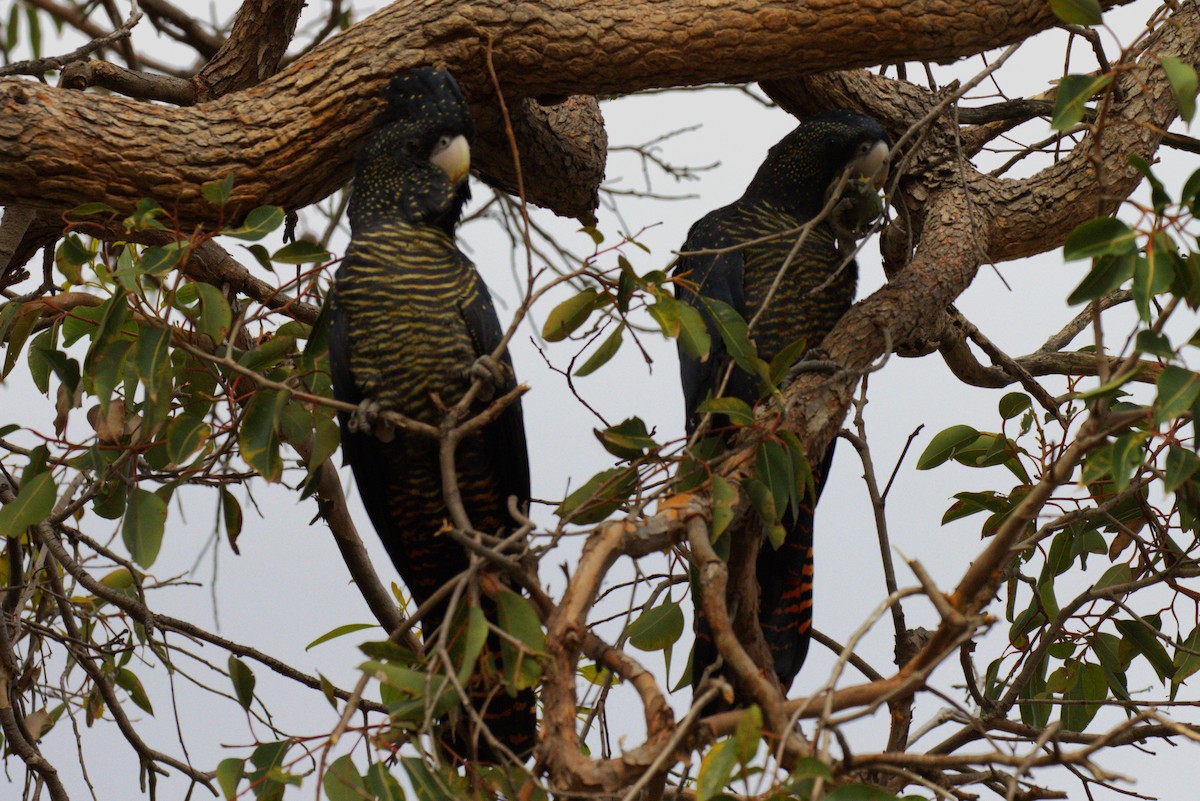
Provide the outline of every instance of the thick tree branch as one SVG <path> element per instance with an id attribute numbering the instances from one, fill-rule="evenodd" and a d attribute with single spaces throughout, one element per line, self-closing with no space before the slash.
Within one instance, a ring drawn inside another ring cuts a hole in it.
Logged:
<path id="1" fill-rule="evenodd" d="M 777 78 L 836 68 L 919 59 L 951 59 L 1014 42 L 1057 23 L 1043 0 L 1007 0 L 993 3 L 836 0 L 816 9 L 784 0 L 714 8 L 677 0 L 598 6 L 585 0 L 565 0 L 514 10 L 502 0 L 427 5 L 400 0 L 323 45 L 266 83 L 193 108 L 168 109 L 89 93 L 66 93 L 13 80 L 0 82 L 0 203 L 29 202 L 63 208 L 98 199 L 125 210 L 143 196 L 153 196 L 186 221 L 212 221 L 215 211 L 200 198 L 200 183 L 230 174 L 235 178 L 235 207 L 244 210 L 267 202 L 295 209 L 327 196 L 349 177 L 352 157 L 380 105 L 379 90 L 399 70 L 425 63 L 444 64 L 456 74 L 480 111 L 490 91 L 482 54 L 491 40 L 501 86 L 521 96 L 624 93 L 654 87 Z M 525 174 L 530 199 L 571 217 L 591 212 L 595 186 L 582 187 L 571 205 L 554 196 L 583 166 L 570 154 L 590 147 L 562 147 L 563 159 L 528 160 Z M 502 141 L 502 130 L 481 129 L 481 138 Z M 551 119 L 545 135 L 556 140 Z"/>

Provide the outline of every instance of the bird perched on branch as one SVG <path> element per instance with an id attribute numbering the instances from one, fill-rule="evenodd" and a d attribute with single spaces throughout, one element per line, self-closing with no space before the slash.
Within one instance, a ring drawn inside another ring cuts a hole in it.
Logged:
<path id="1" fill-rule="evenodd" d="M 704 216 L 691 227 L 675 271 L 680 299 L 698 309 L 708 324 L 713 344 L 707 359 L 693 358 L 680 346 L 681 372 L 689 435 L 695 432 L 703 417 L 698 408 L 708 398 L 720 394 L 753 404 L 772 389 L 750 373 L 734 366 L 722 391 L 721 386 L 731 361 L 714 321 L 712 299 L 730 306 L 747 321 L 762 313 L 750 333 L 759 357 L 768 363 L 787 348 L 816 348 L 853 302 L 857 273 L 851 244 L 883 210 L 875 189 L 884 183 L 889 148 L 886 133 L 875 120 L 853 111 L 833 111 L 808 118 L 773 147 L 741 198 Z M 833 455 L 832 444 L 814 473 L 815 494 L 788 511 L 782 522 L 787 535 L 778 550 L 765 542 L 757 527 L 747 541 L 734 538 L 729 556 L 730 594 L 726 601 L 740 639 L 754 618 L 754 609 L 779 685 L 786 694 L 807 655 L 811 627 L 813 512 Z M 693 683 L 695 687 L 719 656 L 697 598 Z M 734 598 L 736 576 L 752 571 L 757 578 L 758 596 Z M 800 229 L 825 213 L 806 233 Z M 715 421 L 714 430 L 728 425 L 723 418 Z M 760 654 L 761 667 L 769 655 Z"/>
<path id="2" fill-rule="evenodd" d="M 479 377 L 487 380 L 470 411 L 476 414 L 516 386 L 508 355 L 490 358 L 504 337 L 489 292 L 470 260 L 457 247 L 453 237 L 469 194 L 467 179 L 474 126 L 466 101 L 452 75 L 426 67 L 393 79 L 385 91 L 387 106 L 359 154 L 349 211 L 352 239 L 336 276 L 331 302 L 330 363 L 335 397 L 360 407 L 359 413 L 339 413 L 343 450 L 372 523 L 417 605 L 469 568 L 466 550 L 443 532 L 452 516 L 442 484 L 438 438 L 381 424 L 379 412 L 391 411 L 436 427 Z M 520 401 L 516 399 L 479 432 L 464 437 L 456 451 L 457 484 L 462 508 L 475 531 L 496 534 L 518 527 L 508 509 L 509 498 L 524 508 L 530 492 L 526 443 Z M 519 756 L 534 746 L 536 717 L 533 691 L 506 692 L 495 674 L 484 676 L 477 669 L 467 688 L 494 737 Z M 485 737 L 471 736 L 464 724 L 445 740 L 461 757 L 497 761 Z M 424 616 L 422 627 L 426 643 L 445 621 L 445 601 Z M 484 594 L 480 604 L 489 619 L 495 620 L 495 603 Z M 501 650 L 495 641 L 485 652 Z"/>

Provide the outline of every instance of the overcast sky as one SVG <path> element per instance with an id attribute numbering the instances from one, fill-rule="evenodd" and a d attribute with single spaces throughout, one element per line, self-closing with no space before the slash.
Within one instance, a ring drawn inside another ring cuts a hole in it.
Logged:
<path id="1" fill-rule="evenodd" d="M 309 526 L 317 507 L 286 487 L 252 486 L 261 517 L 239 490 L 247 517 L 236 557 L 223 542 L 211 548 L 215 515 L 209 491 L 177 492 L 162 555 L 152 571 L 160 579 L 193 571 L 197 584 L 153 593 L 152 608 L 212 627 L 219 615 L 220 632 L 348 688 L 357 679 L 358 643 L 380 635 L 366 631 L 305 651 L 303 646 L 339 624 L 372 621 L 322 523 Z M 925 425 L 892 489 L 889 522 L 894 549 L 923 563 L 942 587 L 952 587 L 979 546 L 977 517 L 944 527 L 938 524 L 955 491 L 1012 487 L 1003 468 L 975 472 L 952 464 L 927 473 L 911 469 L 931 435 L 956 422 L 996 431 L 999 392 L 963 386 L 935 355 L 919 360 L 894 358 L 872 378 L 867 420 L 878 472 L 888 476 L 910 432 Z M 602 104 L 611 146 L 640 144 L 672 129 L 703 126 L 663 143 L 660 154 L 675 165 L 719 164 L 694 181 L 677 183 L 651 170 L 654 193 L 696 195 L 673 202 L 622 199 L 621 216 L 652 251 L 624 250 L 639 273 L 666 266 L 694 219 L 738 197 L 769 147 L 794 126 L 794 119 L 728 88 L 624 98 Z M 843 642 L 885 595 L 874 524 L 855 453 L 843 442 L 817 515 L 816 627 Z M 533 340 L 537 327 L 527 325 L 512 344 L 519 377 L 533 388 L 524 400 L 535 496 L 554 500 L 613 462 L 591 433 L 597 422 L 573 399 L 563 378 L 549 369 Z M 955 305 L 1009 354 L 1020 355 L 1036 348 L 1075 313 L 1061 301 L 1085 274 L 1083 263 L 1065 265 L 1058 252 L 986 269 Z M 682 436 L 683 418 L 674 344 L 651 334 L 642 339 L 654 360 L 649 367 L 629 342 L 604 370 L 575 382 L 580 394 L 612 423 L 637 414 L 665 441 Z M 176 679 L 178 723 L 192 762 L 210 769 L 223 757 L 248 755 L 247 743 L 277 739 L 260 724 L 248 722 L 234 701 L 221 702 Z M 259 690 L 279 727 L 293 735 L 318 737 L 332 728 L 337 716 L 320 695 L 275 678 L 253 663 Z M 84 735 L 84 761 L 99 798 L 136 797 L 137 759 L 113 726 L 101 723 Z M 497 296 L 502 320 L 509 319 L 520 291 L 513 277 L 524 273 L 524 255 L 518 253 L 514 272 L 508 239 L 492 222 L 479 221 L 464 229 L 464 245 Z M 1158 745 L 1159 756 L 1102 757 L 1101 764 L 1138 778 L 1137 792 L 1179 799 L 1194 766 L 1183 762 L 1194 749 Z M 1002 82 L 1009 95 L 1043 90 L 1062 70 L 1061 36 L 1050 33 L 1019 52 Z M 156 716 L 134 715 L 138 730 L 153 747 L 181 754 L 167 683 L 157 670 L 134 668 L 146 684 Z M 0 391 L 1 420 L 48 431 L 51 412 L 19 366 Z M 76 797 L 85 798 L 74 734 L 65 718 L 41 745 Z M 608 185 L 620 189 L 645 189 L 641 164 L 633 154 L 615 152 L 609 160 Z M 884 619 L 860 651 L 879 671 L 891 672 L 891 621 Z M 824 682 L 834 658 L 816 645 L 792 692 L 802 695 Z M 883 283 L 877 241 L 870 241 L 860 256 L 860 298 Z M 886 741 L 886 711 L 851 731 L 858 751 L 881 749 Z M 1161 174 L 1176 191 L 1199 160 L 1163 149 Z M 385 582 L 397 578 L 355 497 L 355 518 Z M 576 224 L 537 211 L 539 221 L 581 253 L 589 241 Z M 1128 41 L 1155 4 L 1142 2 L 1107 16 Z M 910 626 L 936 626 L 936 614 L 918 597 L 905 606 Z M 639 742 L 641 714 L 631 696 L 617 696 L 630 706 L 612 721 L 630 724 L 629 742 Z M 544 358 L 563 369 L 575 351 L 569 342 L 544 346 Z M 571 559 L 568 551 L 543 562 L 543 580 L 561 588 L 560 564 Z M 227 680 L 185 660 L 180 667 L 228 693 Z M 939 81 L 975 73 L 981 60 L 938 69 Z M 993 636 L 976 657 L 981 672 L 1001 646 Z M 624 229 L 607 210 L 598 226 L 612 240 Z M 1093 66 L 1077 46 L 1073 70 L 1085 71 Z M 153 31 L 145 21 L 137 33 L 143 47 L 151 46 Z M 676 653 L 669 680 L 673 686 L 687 656 Z M 1046 123 L 1027 125 L 1030 140 L 1050 133 Z M 93 536 L 113 533 L 112 525 L 91 519 Z M 1058 787 L 1082 799 L 1079 784 L 1065 778 Z M 161 798 L 179 797 L 183 785 L 171 780 Z M 1153 676 L 1134 674 L 1130 687 L 1152 686 Z M 223 20 L 237 4 L 224 1 L 213 16 Z M 677 710 L 687 708 L 688 690 L 671 697 Z M 925 702 L 919 709 L 917 726 L 937 710 Z M 661 669 L 661 656 L 640 654 L 646 666 Z M 226 655 L 208 647 L 204 656 L 223 666 Z M 477 183 L 473 211 L 491 192 Z M 644 561 L 646 573 L 663 567 L 664 559 Z M 1093 730 L 1119 719 L 1104 712 Z M 928 745 L 953 730 L 949 726 L 919 745 Z M 10 761 L 10 775 L 19 781 L 24 770 Z M 959 667 L 942 667 L 943 685 Z M 538 327 L 553 299 L 534 315 Z M 340 255 L 346 240 L 339 234 L 333 249 Z M 901 566 L 901 585 L 914 583 Z M 323 4 L 310 2 L 306 20 Z M 1117 797 L 1099 789 L 1096 799 Z M 630 575 L 626 565 L 611 578 Z M 553 519 L 544 507 L 537 518 Z M 163 54 L 177 52 L 159 42 Z"/>

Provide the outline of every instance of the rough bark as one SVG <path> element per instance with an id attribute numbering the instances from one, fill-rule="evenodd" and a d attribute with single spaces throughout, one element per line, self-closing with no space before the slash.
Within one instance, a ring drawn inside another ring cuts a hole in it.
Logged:
<path id="1" fill-rule="evenodd" d="M 480 114 L 492 90 L 484 57 L 490 40 L 499 81 L 507 93 L 525 96 L 622 93 L 655 87 L 781 78 L 826 70 L 915 59 L 948 60 L 1019 40 L 1057 23 L 1044 0 L 913 2 L 906 0 L 834 0 L 818 3 L 740 1 L 700 6 L 686 0 L 659 0 L 603 5 L 581 0 L 545 0 L 514 5 L 506 0 L 429 4 L 400 0 L 316 49 L 272 79 L 250 89 L 189 108 L 163 108 L 116 97 L 61 91 L 19 80 L 0 81 L 0 203 L 27 202 L 62 209 L 87 201 L 103 201 L 124 210 L 141 197 L 152 195 L 186 221 L 214 221 L 215 212 L 200 198 L 200 183 L 231 174 L 235 180 L 235 210 L 270 203 L 297 209 L 329 194 L 349 177 L 352 157 L 379 107 L 379 89 L 398 70 L 428 63 L 444 65 L 457 74 Z M 569 217 L 591 212 L 599 172 L 576 156 L 593 149 L 566 141 L 558 158 L 527 158 L 523 166 L 529 198 Z M 502 130 L 480 130 L 484 140 L 503 141 Z M 566 187 L 579 187 L 583 175 L 590 183 L 565 198 Z M 495 173 L 503 175 L 503 163 L 495 156 Z"/>

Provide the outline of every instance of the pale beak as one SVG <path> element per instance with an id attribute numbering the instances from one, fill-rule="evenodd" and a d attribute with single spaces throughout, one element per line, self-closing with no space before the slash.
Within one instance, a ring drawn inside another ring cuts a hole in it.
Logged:
<path id="1" fill-rule="evenodd" d="M 447 175 L 453 185 L 457 185 L 466 178 L 469 172 L 470 164 L 470 147 L 466 138 L 461 134 L 452 139 L 449 143 L 431 155 L 430 161 Z"/>
<path id="2" fill-rule="evenodd" d="M 865 154 L 855 161 L 854 168 L 855 173 L 871 183 L 875 189 L 882 189 L 888 176 L 889 168 L 888 160 L 889 148 L 887 142 L 879 141 Z"/>

